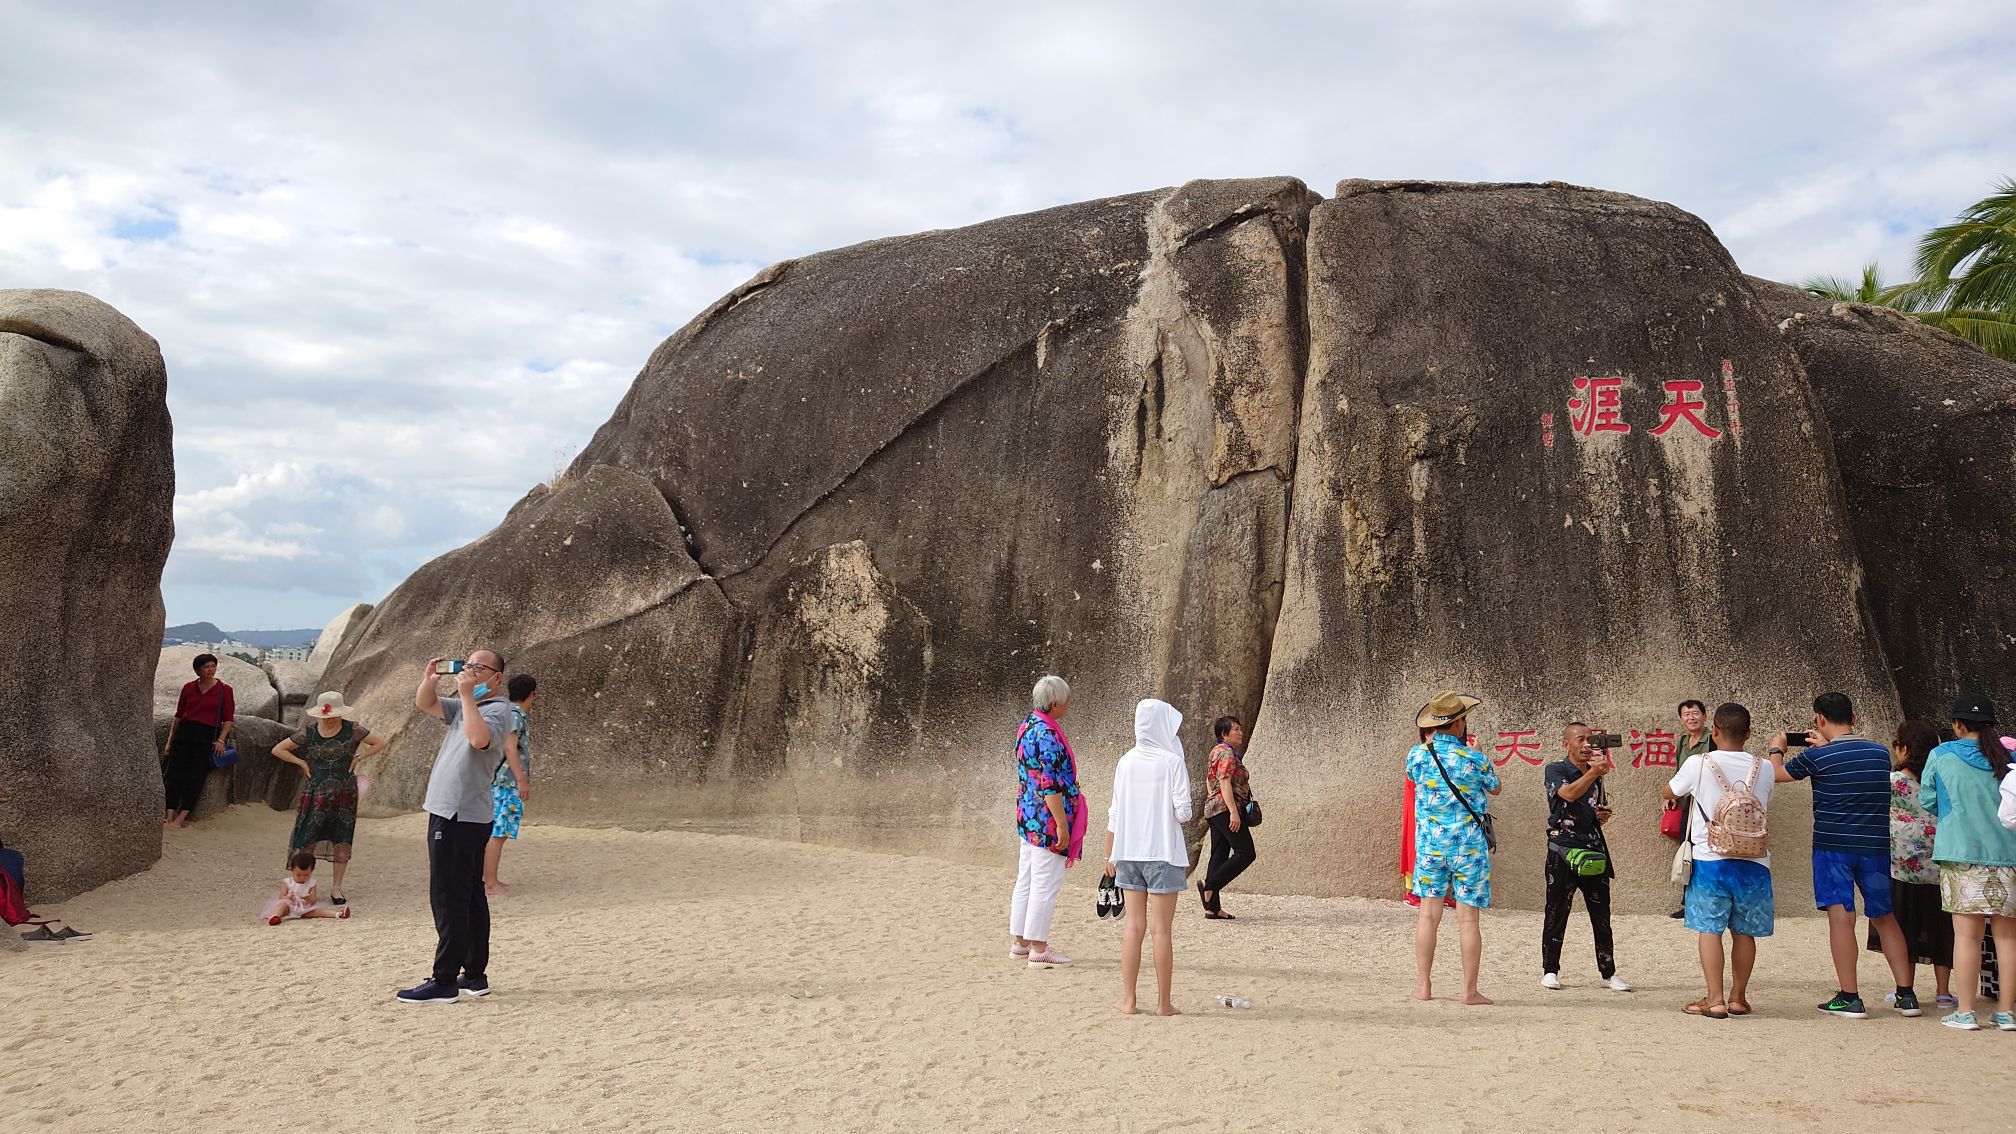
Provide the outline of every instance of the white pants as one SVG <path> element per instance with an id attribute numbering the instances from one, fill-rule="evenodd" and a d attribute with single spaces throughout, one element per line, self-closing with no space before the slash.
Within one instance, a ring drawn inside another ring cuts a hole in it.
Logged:
<path id="1" fill-rule="evenodd" d="M 1054 910 L 1066 869 L 1066 857 L 1032 845 L 1025 840 L 1018 840 L 1020 851 L 1017 876 L 1011 900 L 1010 933 L 1025 940 L 1047 942 Z"/>

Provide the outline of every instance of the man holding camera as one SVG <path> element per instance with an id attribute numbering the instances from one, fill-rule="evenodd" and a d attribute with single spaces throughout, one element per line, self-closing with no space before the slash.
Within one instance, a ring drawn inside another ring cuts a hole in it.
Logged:
<path id="1" fill-rule="evenodd" d="M 1831 952 L 1840 990 L 1818 1009 L 1836 1017 L 1864 1019 L 1869 1015 L 1858 991 L 1855 893 L 1861 891 L 1863 908 L 1879 938 L 1896 982 L 1894 1006 L 1901 1016 L 1917 1017 L 1922 1013 L 1911 985 L 1913 966 L 1903 933 L 1892 913 L 1890 838 L 1890 752 L 1885 746 L 1854 734 L 1852 702 L 1844 693 L 1828 692 L 1815 698 L 1813 731 L 1777 733 L 1766 750 L 1775 767 L 1775 782 L 1811 779 L 1813 786 L 1812 870 L 1816 906 L 1828 912 Z M 1787 759 L 1787 748 L 1810 745 L 1800 755 Z"/>
<path id="2" fill-rule="evenodd" d="M 1580 891 L 1591 923 L 1597 966 L 1604 988 L 1629 992 L 1632 987 L 1616 975 L 1610 914 L 1610 885 L 1614 874 L 1602 828 L 1612 816 L 1602 781 L 1614 765 L 1607 750 L 1619 743 L 1615 734 L 1597 733 L 1581 722 L 1572 722 L 1563 731 L 1565 758 L 1547 766 L 1543 773 L 1549 808 L 1547 833 L 1546 894 L 1542 945 L 1543 987 L 1558 990 L 1561 951 L 1575 893 Z"/>
<path id="3" fill-rule="evenodd" d="M 488 994 L 490 917 L 482 880 L 484 858 L 494 815 L 493 779 L 511 724 L 511 707 L 506 695 L 505 659 L 496 650 L 474 650 L 466 661 L 445 663 L 441 656 L 429 660 L 415 694 L 415 706 L 448 725 L 432 768 L 423 807 L 428 814 L 430 901 L 437 931 L 437 946 L 431 978 L 414 987 L 397 992 L 398 1001 L 412 1004 L 453 1003 L 464 993 L 477 998 Z M 454 677 L 456 697 L 444 703 L 436 690 L 441 677 Z"/>

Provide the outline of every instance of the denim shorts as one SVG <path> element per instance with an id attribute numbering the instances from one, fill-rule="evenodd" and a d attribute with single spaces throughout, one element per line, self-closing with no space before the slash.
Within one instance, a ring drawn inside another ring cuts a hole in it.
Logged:
<path id="1" fill-rule="evenodd" d="M 1890 884 L 1891 859 L 1887 853 L 1860 853 L 1815 848 L 1811 853 L 1814 895 L 1817 909 L 1824 910 L 1834 905 L 1843 905 L 1851 915 L 1856 911 L 1855 892 L 1860 889 L 1863 902 L 1863 916 L 1874 919 L 1892 913 L 1892 894 Z"/>
<path id="2" fill-rule="evenodd" d="M 1729 860 L 1694 861 L 1684 901 L 1684 926 L 1698 933 L 1719 934 L 1725 930 L 1751 937 L 1771 936 L 1774 926 L 1774 897 L 1770 870 L 1759 861 Z"/>
<path id="3" fill-rule="evenodd" d="M 1182 892 L 1185 888 L 1185 873 L 1183 868 L 1164 861 L 1122 860 L 1116 863 L 1116 883 L 1121 890 L 1145 891 L 1152 894 L 1169 894 Z"/>

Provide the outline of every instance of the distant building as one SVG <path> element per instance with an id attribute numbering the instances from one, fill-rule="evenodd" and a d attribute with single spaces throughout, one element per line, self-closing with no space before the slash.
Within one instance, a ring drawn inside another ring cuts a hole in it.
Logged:
<path id="1" fill-rule="evenodd" d="M 270 661 L 308 661 L 312 652 L 312 646 L 290 646 L 269 648 L 264 651 L 263 660 Z"/>

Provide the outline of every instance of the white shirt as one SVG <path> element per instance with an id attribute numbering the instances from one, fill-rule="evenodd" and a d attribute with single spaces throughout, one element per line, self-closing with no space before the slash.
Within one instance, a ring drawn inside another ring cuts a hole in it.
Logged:
<path id="1" fill-rule="evenodd" d="M 1186 761 L 1176 735 L 1182 715 L 1167 703 L 1150 699 L 1137 704 L 1136 727 L 1137 745 L 1121 757 L 1116 768 L 1107 828 L 1113 835 L 1112 861 L 1162 861 L 1186 870 L 1190 864 L 1181 826 L 1194 815 Z"/>
<path id="2" fill-rule="evenodd" d="M 1708 826 L 1724 793 L 1720 783 L 1703 763 L 1712 757 L 1732 787 L 1749 781 L 1750 791 L 1767 810 L 1775 781 L 1775 769 L 1770 761 L 1742 752 L 1718 750 L 1689 757 L 1670 780 L 1667 788 L 1677 797 L 1694 796 L 1689 806 L 1696 809 L 1690 828 L 1694 860 L 1715 861 L 1727 857 L 1708 849 Z M 1756 861 L 1768 868 L 1771 860 L 1767 852 L 1763 858 L 1738 861 Z M 1754 758 L 1759 768 L 1752 780 L 1751 764 Z"/>

